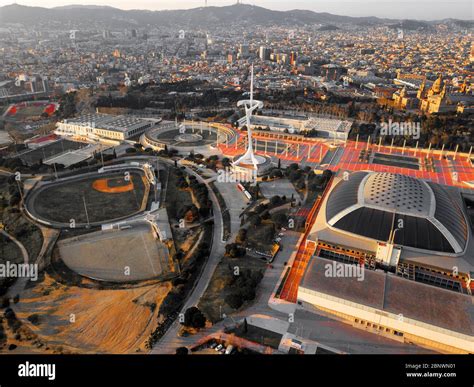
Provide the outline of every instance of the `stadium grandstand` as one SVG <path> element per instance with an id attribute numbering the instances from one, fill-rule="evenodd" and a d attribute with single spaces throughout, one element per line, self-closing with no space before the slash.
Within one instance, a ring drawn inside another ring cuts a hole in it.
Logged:
<path id="1" fill-rule="evenodd" d="M 261 128 L 279 132 L 287 132 L 291 134 L 303 134 L 311 132 L 315 133 L 319 137 L 346 141 L 352 126 L 352 121 L 341 120 L 330 118 L 315 117 L 301 118 L 291 118 L 270 116 L 258 115 L 253 115 L 251 118 L 252 129 L 256 129 Z M 244 117 L 238 121 L 240 126 L 246 124 Z"/>

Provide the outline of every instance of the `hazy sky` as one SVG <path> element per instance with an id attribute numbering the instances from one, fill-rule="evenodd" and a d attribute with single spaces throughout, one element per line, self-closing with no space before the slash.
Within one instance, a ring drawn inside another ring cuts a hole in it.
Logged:
<path id="1" fill-rule="evenodd" d="M 307 9 L 319 12 L 329 12 L 334 14 L 354 16 L 373 16 L 393 18 L 408 18 L 430 20 L 448 18 L 473 19 L 474 11 L 474 0 L 383 0 L 243 0 L 243 3 L 255 5 L 277 10 L 300 9 Z M 81 4 L 108 5 L 123 9 L 148 9 L 152 10 L 167 9 L 180 9 L 204 6 L 205 0 L 73 0 L 16 0 L 17 4 L 50 7 L 73 4 Z M 208 6 L 220 6 L 233 4 L 237 0 L 208 0 Z M 0 0 L 0 5 L 6 5 L 15 2 L 11 0 Z"/>

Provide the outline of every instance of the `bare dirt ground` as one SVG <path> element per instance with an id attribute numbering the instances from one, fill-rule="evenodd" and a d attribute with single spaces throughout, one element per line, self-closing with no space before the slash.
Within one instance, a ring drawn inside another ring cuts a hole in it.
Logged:
<path id="1" fill-rule="evenodd" d="M 42 282 L 22 293 L 19 303 L 15 305 L 16 315 L 47 347 L 53 348 L 59 346 L 66 352 L 81 353 L 135 353 L 144 351 L 144 344 L 157 323 L 157 312 L 161 303 L 171 288 L 170 282 L 146 285 L 141 287 L 122 289 L 93 289 L 60 284 L 47 274 Z M 24 345 L 9 353 L 20 353 L 37 352 L 36 348 Z M 33 315 L 35 316 L 33 323 L 27 319 Z"/>
<path id="2" fill-rule="evenodd" d="M 152 227 L 147 223 L 136 223 L 128 229 L 100 231 L 76 237 L 65 239 L 58 244 L 59 254 L 64 263 L 73 271 L 83 276 L 104 281 L 109 281 L 118 283 L 152 279 L 159 279 L 165 280 L 176 274 L 175 265 L 169 254 L 167 246 L 162 242 L 156 239 L 152 231 Z"/>

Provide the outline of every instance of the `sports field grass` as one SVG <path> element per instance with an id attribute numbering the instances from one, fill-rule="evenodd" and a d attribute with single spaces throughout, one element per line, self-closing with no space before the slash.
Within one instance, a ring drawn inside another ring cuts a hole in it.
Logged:
<path id="1" fill-rule="evenodd" d="M 25 108 L 20 109 L 17 111 L 17 115 L 20 116 L 26 117 L 40 115 L 44 112 L 46 105 L 40 105 L 38 106 L 29 106 Z"/>
<path id="2" fill-rule="evenodd" d="M 64 223 L 70 223 L 73 218 L 76 224 L 87 223 L 86 209 L 90 223 L 106 222 L 115 219 L 129 216 L 144 209 L 148 194 L 148 185 L 142 173 L 135 171 L 130 171 L 130 180 L 135 188 L 122 192 L 102 192 L 94 188 L 94 183 L 98 180 L 106 178 L 123 178 L 123 172 L 92 177 L 56 184 L 44 188 L 36 194 L 29 203 L 29 207 L 35 215 L 51 222 Z"/>

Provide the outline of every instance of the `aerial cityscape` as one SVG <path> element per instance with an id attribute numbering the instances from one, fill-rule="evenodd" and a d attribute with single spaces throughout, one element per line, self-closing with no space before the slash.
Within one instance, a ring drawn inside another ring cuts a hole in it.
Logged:
<path id="1" fill-rule="evenodd" d="M 206 1 L 192 8 L 184 1 L 179 9 L 121 9 L 108 5 L 40 4 L 0 4 L 0 354 L 7 355 L 138 355 L 278 355 L 292 354 L 317 355 L 418 355 L 429 356 L 474 354 L 474 22 L 471 15 L 438 17 L 397 17 L 376 17 L 368 7 L 354 17 L 318 11 L 317 6 L 296 10 L 238 1 L 223 5 Z M 406 378 L 431 377 L 455 384 L 455 371 L 430 375 L 402 375 Z M 19 367 L 18 376 L 39 376 L 32 371 Z"/>

